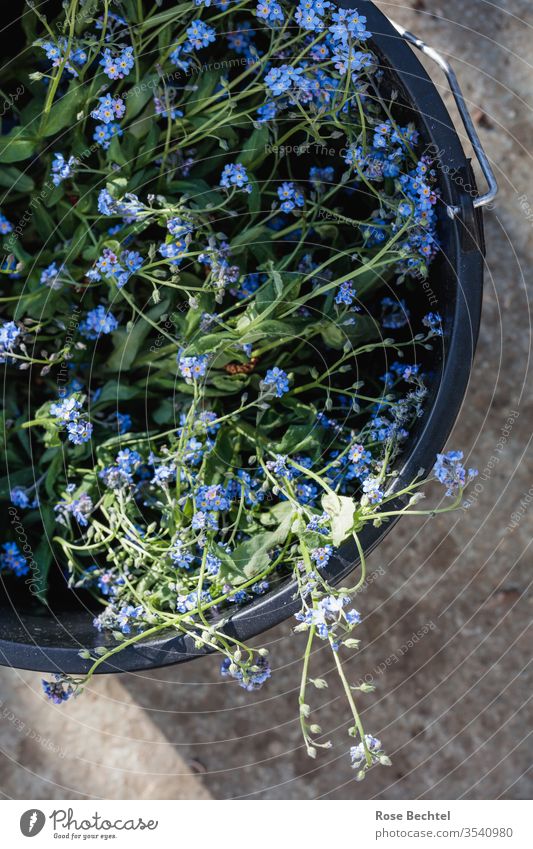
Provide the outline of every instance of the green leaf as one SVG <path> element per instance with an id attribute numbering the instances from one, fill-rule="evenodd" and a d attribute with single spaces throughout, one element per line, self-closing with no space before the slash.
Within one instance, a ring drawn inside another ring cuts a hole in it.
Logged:
<path id="1" fill-rule="evenodd" d="M 197 113 L 201 112 L 203 108 L 203 101 L 210 97 L 214 92 L 221 79 L 220 72 L 214 69 L 202 72 L 188 99 L 188 113 L 193 110 Z M 197 114 L 197 118 L 202 124 L 205 120 L 205 116 Z"/>
<path id="2" fill-rule="evenodd" d="M 73 128 L 78 110 L 83 109 L 83 102 L 80 95 L 80 88 L 78 83 L 74 82 L 70 90 L 52 105 L 41 135 L 45 137 L 55 134 L 67 128 Z"/>
<path id="3" fill-rule="evenodd" d="M 108 402 L 113 402 L 115 403 L 119 401 L 130 400 L 138 396 L 139 390 L 134 386 L 127 386 L 123 381 L 111 380 L 105 383 L 99 396 L 97 402 L 93 403 L 93 407 L 97 408 Z"/>
<path id="4" fill-rule="evenodd" d="M 266 125 L 262 125 L 261 127 L 254 129 L 252 133 L 248 135 L 242 147 L 242 149 L 236 161 L 243 165 L 248 169 L 259 166 L 267 156 L 267 146 L 269 139 L 269 130 Z"/>
<path id="5" fill-rule="evenodd" d="M 316 420 L 314 424 L 289 426 L 285 432 L 283 437 L 276 447 L 276 452 L 285 455 L 299 453 L 303 452 L 313 454 L 320 446 L 319 432 L 323 429 L 317 429 Z"/>
<path id="6" fill-rule="evenodd" d="M 321 501 L 323 509 L 331 516 L 332 536 L 333 545 L 338 546 L 349 536 L 354 524 L 354 516 L 357 506 L 353 499 L 330 492 L 323 495 Z"/>
<path id="7" fill-rule="evenodd" d="M 56 449 L 55 454 L 48 467 L 45 479 L 45 489 L 47 494 L 50 499 L 54 499 L 56 496 L 56 481 L 62 470 L 64 460 L 62 451 Z M 54 425 L 52 433 L 56 430 Z"/>
<path id="8" fill-rule="evenodd" d="M 344 320 L 340 322 L 336 322 L 329 320 L 323 323 L 321 331 L 321 335 L 324 342 L 328 346 L 337 350 L 342 350 L 348 341 L 354 346 L 378 337 L 379 333 L 379 328 L 377 322 L 372 318 L 368 316 L 362 316 L 356 315 L 353 324 L 346 323 Z"/>
<path id="9" fill-rule="evenodd" d="M 35 142 L 23 136 L 20 128 L 14 128 L 10 133 L 4 136 L 0 136 L 0 162 L 9 163 L 24 160 L 30 157 L 35 152 Z"/>
<path id="10" fill-rule="evenodd" d="M 231 345 L 239 341 L 239 337 L 227 331 L 217 333 L 210 333 L 193 340 L 184 352 L 185 356 L 202 354 L 207 352 L 214 353 Z"/>
<path id="11" fill-rule="evenodd" d="M 9 500 L 11 490 L 17 486 L 28 486 L 32 484 L 34 480 L 34 474 L 32 469 L 29 467 L 11 473 L 0 479 L 0 499 L 4 500 Z"/>
<path id="12" fill-rule="evenodd" d="M 177 416 L 175 407 L 171 399 L 165 398 L 151 414 L 151 418 L 157 425 L 176 423 Z"/>
<path id="13" fill-rule="evenodd" d="M 213 374 L 209 379 L 213 386 L 220 390 L 223 390 L 232 394 L 242 391 L 248 379 L 248 375 L 235 375 L 231 376 L 222 374 Z"/>
<path id="14" fill-rule="evenodd" d="M 33 211 L 36 227 L 39 233 L 39 236 L 44 240 L 48 240 L 56 231 L 56 225 L 52 217 L 45 207 L 43 203 L 38 203 L 33 206 Z"/>
<path id="15" fill-rule="evenodd" d="M 35 186 L 33 179 L 28 175 L 23 173 L 18 169 L 14 167 L 4 167 L 0 169 L 0 185 L 12 189 L 23 192 L 32 192 Z"/>
<path id="16" fill-rule="evenodd" d="M 228 563 L 228 554 L 223 561 L 227 570 L 228 577 L 242 581 L 250 579 L 265 569 L 268 564 L 268 556 L 272 549 L 285 543 L 289 534 L 294 516 L 294 510 L 290 502 L 283 502 L 275 506 L 272 510 L 278 523 L 275 530 L 254 534 L 251 539 L 239 544 L 232 553 L 230 558 L 231 564 Z"/>
<path id="17" fill-rule="evenodd" d="M 37 547 L 33 558 L 35 565 L 32 575 L 32 592 L 41 602 L 46 604 L 47 600 L 48 580 L 49 571 L 53 560 L 53 552 L 51 540 L 56 520 L 54 510 L 50 505 L 42 504 L 40 510 L 43 523 L 43 532 L 41 540 Z"/>
<path id="18" fill-rule="evenodd" d="M 126 118 L 130 120 L 139 114 L 151 99 L 156 88 L 159 78 L 159 74 L 147 74 L 143 79 L 141 83 L 135 85 L 124 94 L 124 101 L 126 105 Z"/>
<path id="19" fill-rule="evenodd" d="M 231 245 L 232 253 L 237 253 L 237 249 L 244 249 L 257 242 L 265 241 L 270 242 L 272 238 L 273 231 L 262 224 L 260 224 L 247 229 L 240 229 L 238 233 L 232 238 Z"/>
<path id="20" fill-rule="evenodd" d="M 113 338 L 114 349 L 108 360 L 107 365 L 111 371 L 126 371 L 131 368 L 140 349 L 152 329 L 152 324 L 139 316 L 132 329 L 121 328 L 112 334 Z M 156 320 L 168 310 L 169 303 L 168 299 L 161 302 L 150 310 L 146 314 L 152 321 Z"/>

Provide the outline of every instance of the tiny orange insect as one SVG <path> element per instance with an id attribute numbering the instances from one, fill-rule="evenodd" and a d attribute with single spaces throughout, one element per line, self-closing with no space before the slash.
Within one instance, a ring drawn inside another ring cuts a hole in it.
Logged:
<path id="1" fill-rule="evenodd" d="M 229 363 L 225 365 L 225 370 L 230 374 L 247 374 L 251 373 L 254 369 L 258 362 L 258 357 L 254 357 L 247 363 Z"/>

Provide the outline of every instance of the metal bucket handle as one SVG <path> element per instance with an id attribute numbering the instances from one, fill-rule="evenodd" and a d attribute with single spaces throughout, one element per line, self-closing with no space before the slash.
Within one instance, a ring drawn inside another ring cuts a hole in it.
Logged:
<path id="1" fill-rule="evenodd" d="M 435 49 L 391 19 L 390 22 L 399 34 L 410 44 L 416 47 L 423 53 L 437 63 L 445 75 L 458 108 L 464 126 L 471 143 L 488 186 L 487 192 L 474 198 L 473 203 L 474 208 L 481 208 L 487 206 L 496 196 L 498 192 L 498 184 L 493 170 L 475 127 L 455 72 L 447 60 Z M 450 207 L 448 209 L 448 213 L 453 219 L 460 211 L 459 207 Z"/>

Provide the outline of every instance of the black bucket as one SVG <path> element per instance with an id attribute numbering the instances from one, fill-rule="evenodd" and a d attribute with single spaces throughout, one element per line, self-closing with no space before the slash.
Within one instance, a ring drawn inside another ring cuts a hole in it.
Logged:
<path id="1" fill-rule="evenodd" d="M 349 0 L 338 4 L 347 8 L 355 6 L 367 16 L 368 28 L 374 35 L 370 47 L 377 55 L 384 73 L 382 85 L 397 91 L 408 118 L 415 120 L 423 142 L 433 152 L 439 152 L 440 221 L 439 232 L 442 250 L 432 265 L 428 282 L 422 283 L 424 304 L 442 315 L 444 335 L 441 346 L 436 346 L 430 360 L 430 368 L 434 376 L 423 416 L 411 434 L 398 468 L 397 488 L 409 484 L 420 469 L 430 470 L 439 451 L 443 448 L 460 409 L 468 383 L 479 329 L 482 295 L 484 255 L 482 215 L 475 201 L 475 191 L 464 190 L 475 185 L 473 174 L 457 133 L 436 88 L 412 50 L 384 15 L 370 2 Z M 85 673 L 91 664 L 78 656 L 81 649 L 116 645 L 112 637 L 98 632 L 92 625 L 94 613 L 72 592 L 64 592 L 61 599 L 50 609 L 30 607 L 12 583 L 4 584 L 0 598 L 0 663 L 15 667 L 51 672 Z M 195 648 L 191 639 L 173 633 L 124 648 L 99 668 L 98 673 L 145 669 L 181 662 L 205 653 Z M 225 630 L 244 641 L 272 627 L 295 613 L 301 604 L 293 599 L 295 585 L 288 580 L 284 585 L 244 607 L 232 616 Z M 330 583 L 339 582 L 358 566 L 358 557 L 354 542 L 341 546 L 338 557 L 330 560 L 325 572 Z M 382 540 L 393 523 L 378 528 L 368 527 L 359 535 L 366 554 Z"/>

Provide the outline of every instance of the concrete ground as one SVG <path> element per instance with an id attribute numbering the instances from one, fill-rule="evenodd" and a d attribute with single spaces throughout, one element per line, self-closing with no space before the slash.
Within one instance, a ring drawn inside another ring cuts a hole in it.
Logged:
<path id="1" fill-rule="evenodd" d="M 0 790 L 7 798 L 237 798 L 286 799 L 339 798 L 425 799 L 531 798 L 532 789 L 530 732 L 532 680 L 531 651 L 530 543 L 533 529 L 533 467 L 528 453 L 533 413 L 530 366 L 531 332 L 528 291 L 531 286 L 533 203 L 527 142 L 533 138 L 531 68 L 526 61 L 533 25 L 530 0 L 408 0 L 378 3 L 384 11 L 443 51 L 454 64 L 502 188 L 496 207 L 486 215 L 487 263 L 482 331 L 470 389 L 449 446 L 463 447 L 481 474 L 470 511 L 430 520 L 405 519 L 369 559 L 373 581 L 358 605 L 368 614 L 359 633 L 364 647 L 346 663 L 351 681 L 371 673 L 378 692 L 364 698 L 364 717 L 369 731 L 381 737 L 391 755 L 393 767 L 374 770 L 362 785 L 355 782 L 347 759 L 346 712 L 326 651 L 313 657 L 316 671 L 330 681 L 316 717 L 336 745 L 315 762 L 308 759 L 299 739 L 295 688 L 302 645 L 287 622 L 267 634 L 262 642 L 270 647 L 276 674 L 260 692 L 250 695 L 220 679 L 214 658 L 159 671 L 98 679 L 83 698 L 63 709 L 45 704 L 38 692 L 39 675 L 0 670 Z M 404 647 L 416 632 L 424 632 L 407 651 Z"/>

